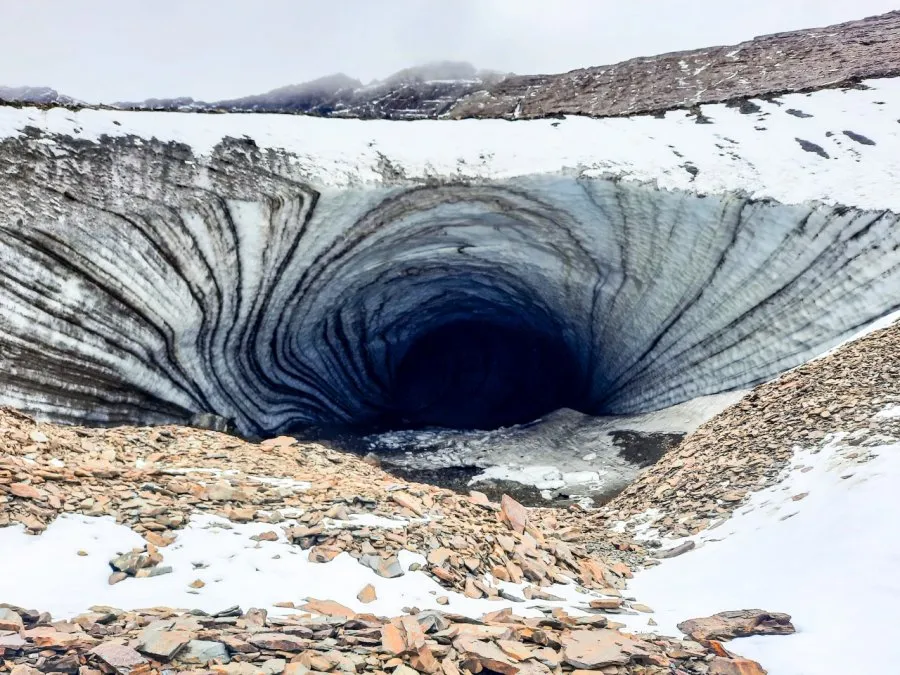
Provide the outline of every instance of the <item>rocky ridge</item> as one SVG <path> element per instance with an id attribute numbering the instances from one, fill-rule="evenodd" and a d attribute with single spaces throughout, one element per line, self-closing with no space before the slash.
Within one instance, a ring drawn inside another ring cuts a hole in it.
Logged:
<path id="1" fill-rule="evenodd" d="M 507 75 L 478 71 L 468 64 L 442 63 L 408 69 L 376 83 L 366 85 L 340 74 L 251 96 L 214 102 L 197 101 L 187 97 L 96 106 L 133 110 L 182 110 L 196 112 L 264 112 L 367 119 L 394 119 L 398 120 L 484 118 L 521 119 L 574 115 L 601 117 L 657 113 L 673 109 L 835 87 L 853 87 L 866 78 L 893 77 L 900 74 L 900 10 L 827 27 L 765 35 L 733 46 L 719 46 L 632 59 L 618 64 L 585 68 L 554 75 Z M 15 96 L 13 88 L 5 98 L 0 88 L 0 103 L 50 105 L 76 108 L 93 107 L 41 88 L 42 95 Z"/>
<path id="2" fill-rule="evenodd" d="M 597 117 L 645 114 L 695 106 L 843 86 L 853 86 L 864 78 L 900 75 L 900 10 L 881 15 L 827 27 L 773 34 L 730 46 L 720 46 L 633 59 L 614 65 L 585 68 L 558 75 L 519 76 L 507 78 L 485 92 L 477 92 L 462 100 L 446 114 L 453 119 L 466 117 L 520 119 L 561 115 L 582 115 Z"/>

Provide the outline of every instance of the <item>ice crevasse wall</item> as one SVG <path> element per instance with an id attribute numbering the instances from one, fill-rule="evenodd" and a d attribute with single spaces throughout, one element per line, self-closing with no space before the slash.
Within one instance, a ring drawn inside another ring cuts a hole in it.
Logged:
<path id="1" fill-rule="evenodd" d="M 484 428 L 524 421 L 562 405 L 601 415 L 639 412 L 762 381 L 821 352 L 873 320 L 900 307 L 900 82 L 877 79 L 863 89 L 831 90 L 755 102 L 751 112 L 727 105 L 702 106 L 702 116 L 676 110 L 657 117 L 516 121 L 477 120 L 402 122 L 321 119 L 273 115 L 213 115 L 85 110 L 0 109 L 0 402 L 61 420 L 97 423 L 185 421 L 203 411 L 230 418 L 244 434 L 270 434 L 312 424 L 440 425 Z"/>

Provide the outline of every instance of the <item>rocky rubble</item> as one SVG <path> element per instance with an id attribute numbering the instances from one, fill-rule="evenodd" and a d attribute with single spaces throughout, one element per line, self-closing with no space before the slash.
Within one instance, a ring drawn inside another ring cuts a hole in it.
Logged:
<path id="1" fill-rule="evenodd" d="M 275 617 L 260 609 L 227 608 L 215 614 L 158 607 L 139 611 L 97 606 L 69 621 L 55 621 L 47 612 L 0 605 L 0 672 L 140 675 L 189 670 L 237 675 L 324 672 L 374 672 L 458 674 L 600 672 L 607 674 L 765 672 L 739 669 L 742 662 L 711 641 L 705 643 L 624 633 L 610 618 L 622 613 L 653 612 L 622 593 L 633 568 L 622 559 L 639 560 L 644 551 L 625 536 L 609 535 L 605 542 L 616 555 L 590 555 L 577 540 L 581 529 L 567 523 L 570 514 L 528 509 L 506 495 L 498 504 L 476 491 L 465 497 L 436 487 L 402 482 L 361 459 L 283 436 L 254 444 L 217 432 L 175 427 L 95 429 L 39 423 L 13 410 L 0 410 L 0 526 L 21 525 L 37 536 L 60 514 L 109 516 L 143 536 L 145 544 L 110 559 L 110 583 L 141 583 L 144 578 L 168 572 L 163 556 L 194 514 L 215 514 L 234 522 L 260 522 L 271 528 L 253 536 L 258 542 L 284 538 L 303 551 L 311 562 L 326 564 L 345 551 L 384 578 L 422 572 L 468 597 L 530 603 L 543 617 L 522 618 L 507 607 L 475 619 L 452 613 L 406 607 L 403 616 L 384 618 L 356 612 L 327 598 L 278 605 L 298 613 Z M 555 583 L 576 584 L 586 595 L 575 616 L 550 603 L 561 600 L 546 589 Z M 405 571 L 396 558 L 400 551 L 419 552 L 426 561 Z M 362 604 L 376 599 L 371 584 L 358 592 Z M 499 582 L 519 583 L 519 592 L 507 591 Z"/>
<path id="2" fill-rule="evenodd" d="M 427 610 L 389 619 L 320 607 L 314 612 L 276 618 L 268 617 L 264 610 L 231 608 L 214 615 L 160 608 L 132 612 L 101 606 L 67 621 L 54 621 L 49 614 L 15 607 L 3 607 L 0 614 L 11 628 L 0 630 L 0 671 L 20 675 L 43 673 L 150 675 L 183 671 L 214 673 L 218 675 L 300 675 L 331 672 L 460 675 L 464 673 L 491 673 L 533 675 L 590 671 L 610 675 L 629 673 L 663 674 L 765 673 L 757 664 L 733 656 L 716 642 L 705 646 L 695 641 L 622 633 L 600 616 L 574 617 L 558 610 L 536 619 L 521 618 L 507 608 L 476 619 Z"/>
<path id="3" fill-rule="evenodd" d="M 474 598 L 499 597 L 501 592 L 483 578 L 531 584 L 525 590 L 537 597 L 542 586 L 574 582 L 594 591 L 617 592 L 631 573 L 627 564 L 595 560 L 576 541 L 578 529 L 560 523 L 553 511 L 533 515 L 511 498 L 498 505 L 477 493 L 469 498 L 431 486 L 403 483 L 366 462 L 284 436 L 254 444 L 221 433 L 176 427 L 93 429 L 37 423 L 8 409 L 0 412 L 0 528 L 15 522 L 38 534 L 59 514 L 109 515 L 143 536 L 151 559 L 176 539 L 177 533 L 195 513 L 215 514 L 234 522 L 260 522 L 272 525 L 272 531 L 261 536 L 278 537 L 278 530 L 307 553 L 309 561 L 326 563 L 345 550 L 384 578 L 403 574 L 395 556 L 402 550 L 420 553 L 429 561 L 423 570 L 445 585 Z M 112 563 L 114 580 L 165 572 L 165 566 L 143 565 L 138 551 L 136 559 Z M 394 528 L 355 524 L 358 516 L 373 516 L 389 520 Z M 625 551 L 640 551 L 624 537 L 616 539 Z"/>

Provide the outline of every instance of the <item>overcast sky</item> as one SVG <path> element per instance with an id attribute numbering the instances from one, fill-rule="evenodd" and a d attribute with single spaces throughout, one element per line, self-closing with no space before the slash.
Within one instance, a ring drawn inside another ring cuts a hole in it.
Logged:
<path id="1" fill-rule="evenodd" d="M 761 34 L 819 26 L 885 12 L 897 6 L 894 0 L 523 0 L 91 0 L 0 0 L 0 84 L 51 86 L 64 93 L 92 102 L 186 95 L 209 100 L 261 92 L 339 71 L 368 82 L 409 66 L 435 60 L 466 60 L 479 67 L 520 73 L 559 72 L 590 65 L 603 65 L 636 56 L 742 41 Z"/>

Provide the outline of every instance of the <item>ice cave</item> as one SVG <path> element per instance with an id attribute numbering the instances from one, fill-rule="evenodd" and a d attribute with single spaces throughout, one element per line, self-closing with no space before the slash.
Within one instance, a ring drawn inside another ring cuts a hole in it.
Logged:
<path id="1" fill-rule="evenodd" d="M 704 106 L 704 125 L 687 111 L 613 119 L 423 121 L 408 123 L 253 115 L 218 116 L 4 108 L 0 113 L 0 205 L 1 401 L 54 419 L 98 423 L 187 421 L 203 414 L 231 420 L 236 430 L 251 437 L 322 425 L 491 429 L 524 422 L 564 407 L 599 416 L 643 413 L 710 394 L 749 387 L 807 360 L 900 305 L 898 249 L 897 134 L 878 131 L 890 121 L 871 114 L 879 102 L 900 94 L 895 80 L 881 80 L 862 90 L 785 96 L 808 117 L 785 114 L 783 104 L 760 101 L 755 115 L 724 105 Z M 863 145 L 842 134 L 820 153 L 799 141 L 833 128 L 853 129 L 875 140 Z M 864 185 L 855 176 L 862 161 L 868 168 Z"/>

